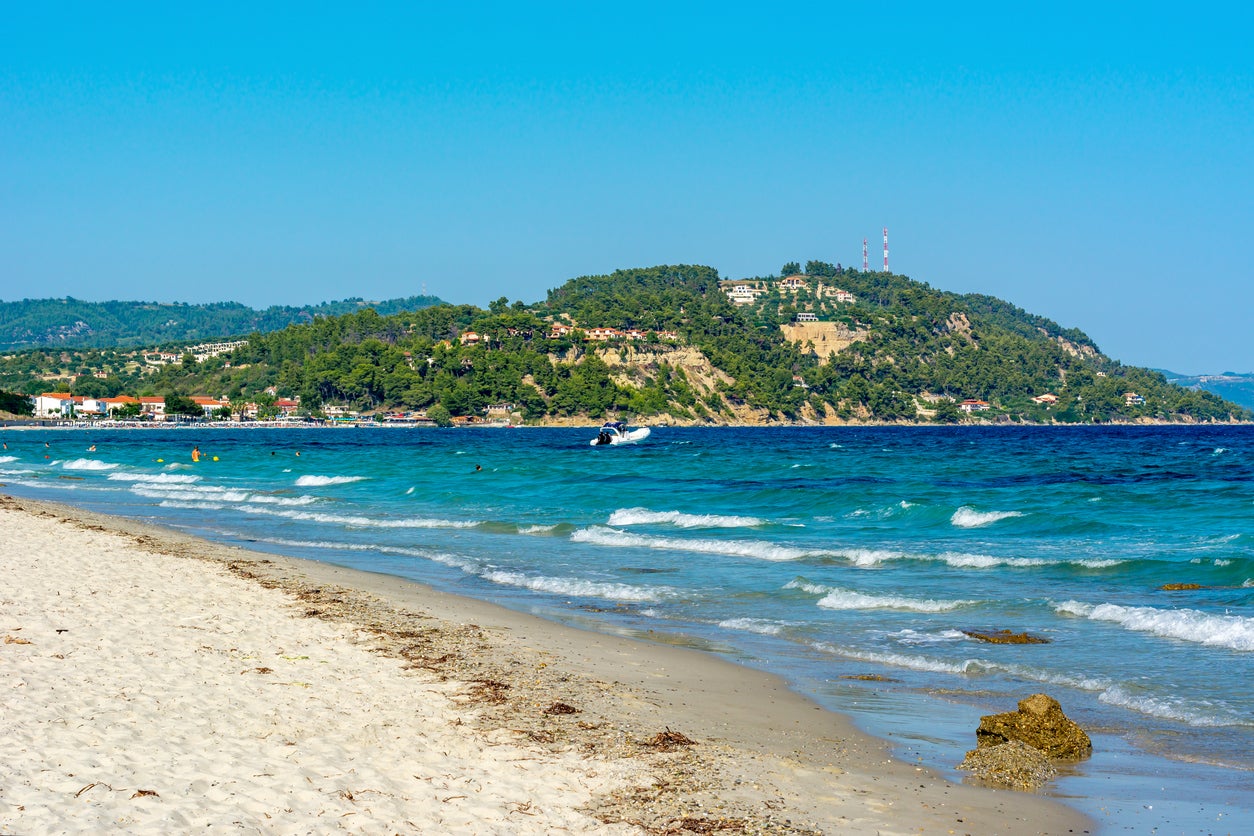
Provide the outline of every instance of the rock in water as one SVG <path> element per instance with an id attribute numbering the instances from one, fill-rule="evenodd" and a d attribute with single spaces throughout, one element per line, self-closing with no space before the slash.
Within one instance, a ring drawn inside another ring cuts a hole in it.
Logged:
<path id="1" fill-rule="evenodd" d="M 1043 753 L 1019 740 L 1013 740 L 1002 744 L 969 751 L 957 769 L 971 771 L 975 777 L 987 783 L 1022 790 L 1036 790 L 1056 776 L 1057 771 Z"/>
<path id="2" fill-rule="evenodd" d="M 1038 750 L 1048 757 L 1073 760 L 1090 756 L 1092 748 L 1091 741 L 1086 733 L 1076 724 L 1064 715 L 1058 701 L 1045 694 L 1035 694 L 1020 701 L 1018 711 L 984 716 L 977 731 L 977 745 L 980 749 L 997 746 L 1012 740 L 1018 740 Z"/>

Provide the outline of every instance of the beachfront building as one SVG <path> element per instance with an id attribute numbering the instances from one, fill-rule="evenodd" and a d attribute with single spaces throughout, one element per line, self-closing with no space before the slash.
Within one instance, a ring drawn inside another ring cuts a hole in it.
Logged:
<path id="1" fill-rule="evenodd" d="M 34 410 L 34 416 L 39 417 L 56 418 L 69 417 L 73 414 L 74 404 L 73 394 L 52 392 L 53 393 L 44 393 L 33 398 Z"/>
<path id="2" fill-rule="evenodd" d="M 1129 406 L 1138 405 L 1143 405 L 1145 401 L 1144 397 L 1134 392 L 1124 393 L 1125 405 Z"/>
<path id="3" fill-rule="evenodd" d="M 799 323 L 812 322 L 818 322 L 818 316 L 812 312 L 798 312 L 795 317 L 795 321 Z"/>
<path id="4" fill-rule="evenodd" d="M 201 407 L 205 417 L 211 417 L 215 411 L 223 407 L 230 407 L 229 401 L 224 399 L 216 399 L 208 397 L 198 397 L 190 399 Z"/>
<path id="5" fill-rule="evenodd" d="M 1032 402 L 1048 406 L 1056 404 L 1058 400 L 1057 396 L 1051 393 L 1047 393 L 1031 398 Z"/>
<path id="6" fill-rule="evenodd" d="M 107 416 L 108 409 L 104 399 L 93 398 L 89 397 L 74 396 L 74 413 L 76 417 L 91 418 L 102 418 Z"/>
<path id="7" fill-rule="evenodd" d="M 990 403 L 982 400 L 974 399 L 966 399 L 959 404 L 959 409 L 965 412 L 969 413 L 988 410 L 992 407 Z"/>
<path id="8" fill-rule="evenodd" d="M 139 399 L 129 396 L 124 395 L 115 397 L 100 399 L 105 406 L 106 414 L 112 415 L 125 406 L 129 404 L 140 405 Z"/>
<path id="9" fill-rule="evenodd" d="M 163 397 L 141 397 L 139 400 L 141 413 L 148 415 L 151 420 L 162 421 L 166 420 L 165 411 L 165 402 Z"/>

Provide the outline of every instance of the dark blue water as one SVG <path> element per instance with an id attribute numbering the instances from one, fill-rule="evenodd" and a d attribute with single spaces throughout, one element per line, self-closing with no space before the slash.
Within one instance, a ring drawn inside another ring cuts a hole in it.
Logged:
<path id="1" fill-rule="evenodd" d="M 741 662 L 780 673 L 823 704 L 853 714 L 913 757 L 948 769 L 972 746 L 979 714 L 1010 709 L 1019 698 L 1041 690 L 1058 697 L 1069 715 L 1096 733 L 1099 754 L 1057 785 L 1061 792 L 1114 800 L 1117 822 L 1154 820 L 1200 831 L 1254 809 L 1254 445 L 1254 428 L 921 428 L 658 429 L 636 447 L 589 448 L 593 430 L 218 429 L 6 432 L 0 475 L 11 491 L 177 526 L 214 539 L 394 574 L 593 629 L 635 634 L 670 632 Z M 978 642 L 962 630 L 1029 631 L 1049 644 L 1006 646 Z M 868 683 L 840 677 L 878 672 L 896 682 Z M 1163 591 L 1168 583 L 1199 585 L 1195 590 Z M 189 458 L 194 444 L 205 453 L 199 464 Z"/>

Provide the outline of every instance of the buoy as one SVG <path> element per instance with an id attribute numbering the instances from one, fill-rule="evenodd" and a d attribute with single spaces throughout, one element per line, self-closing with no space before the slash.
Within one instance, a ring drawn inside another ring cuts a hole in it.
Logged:
<path id="1" fill-rule="evenodd" d="M 219 461 L 219 457 L 215 455 L 212 458 L 213 461 Z"/>
<path id="2" fill-rule="evenodd" d="M 158 463 L 163 463 L 164 461 L 164 459 L 159 458 L 155 460 Z"/>

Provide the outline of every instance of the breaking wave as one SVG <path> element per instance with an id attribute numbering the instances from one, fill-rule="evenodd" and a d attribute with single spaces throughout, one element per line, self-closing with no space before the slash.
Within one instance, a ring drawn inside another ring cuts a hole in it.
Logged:
<path id="1" fill-rule="evenodd" d="M 790 561 L 827 554 L 824 552 L 777 545 L 761 541 L 694 539 L 671 538 L 631 533 L 600 526 L 575 531 L 571 536 L 572 541 L 606 546 L 635 547 L 742 557 L 772 561 Z"/>
<path id="2" fill-rule="evenodd" d="M 81 458 L 63 462 L 62 467 L 67 470 L 92 471 L 100 471 L 111 470 L 117 468 L 119 464 L 105 462 L 94 459 Z"/>
<path id="3" fill-rule="evenodd" d="M 308 521 L 364 528 L 383 528 L 387 529 L 402 528 L 430 529 L 439 528 L 469 528 L 477 526 L 478 522 L 422 518 L 381 519 L 352 515 L 340 515 L 315 512 L 293 511 L 248 506 L 247 510 L 251 513 L 283 517 L 296 520 Z"/>
<path id="4" fill-rule="evenodd" d="M 1254 618 L 1226 615 L 1216 615 L 1188 609 L 1165 610 L 1148 607 L 1129 607 L 1112 604 L 1093 605 L 1076 601 L 1067 601 L 1054 606 L 1057 612 L 1117 624 L 1130 630 L 1197 643 L 1208 646 L 1223 647 L 1241 651 L 1254 651 Z"/>
<path id="5" fill-rule="evenodd" d="M 766 524 L 765 520 L 755 517 L 728 515 L 712 515 L 691 514 L 675 511 L 655 512 L 642 507 L 615 510 L 609 517 L 608 524 L 624 526 L 632 525 L 667 524 L 682 528 L 731 528 L 760 526 Z"/>
<path id="6" fill-rule="evenodd" d="M 846 589 L 832 588 L 824 597 L 817 602 L 818 606 L 826 609 L 843 610 L 891 609 L 925 613 L 946 612 L 978 603 L 970 600 L 952 600 L 918 599 L 901 596 L 889 596 L 872 595 Z"/>
<path id="7" fill-rule="evenodd" d="M 125 472 L 110 474 L 107 478 L 112 481 L 142 482 L 156 484 L 189 484 L 201 481 L 201 476 L 164 473 L 150 474 Z"/>
<path id="8" fill-rule="evenodd" d="M 528 575 L 518 572 L 491 570 L 480 574 L 483 579 L 499 584 L 525 588 L 541 592 L 578 597 L 590 597 L 623 601 L 657 602 L 666 597 L 665 590 L 618 583 L 592 581 L 579 579 Z"/>
<path id="9" fill-rule="evenodd" d="M 718 627 L 772 636 L 781 634 L 783 630 L 791 626 L 796 626 L 796 622 L 786 622 L 767 619 L 746 617 L 729 619 L 718 622 Z"/>
<path id="10" fill-rule="evenodd" d="M 980 512 L 969 506 L 962 506 L 951 516 L 951 522 L 955 527 L 966 528 L 982 527 L 1005 519 L 1025 516 L 1022 512 L 1014 511 L 998 511 Z"/>
<path id="11" fill-rule="evenodd" d="M 302 487 L 315 486 L 325 486 L 351 483 L 365 480 L 368 477 L 358 476 L 329 476 L 305 475 L 297 478 L 295 484 Z"/>

